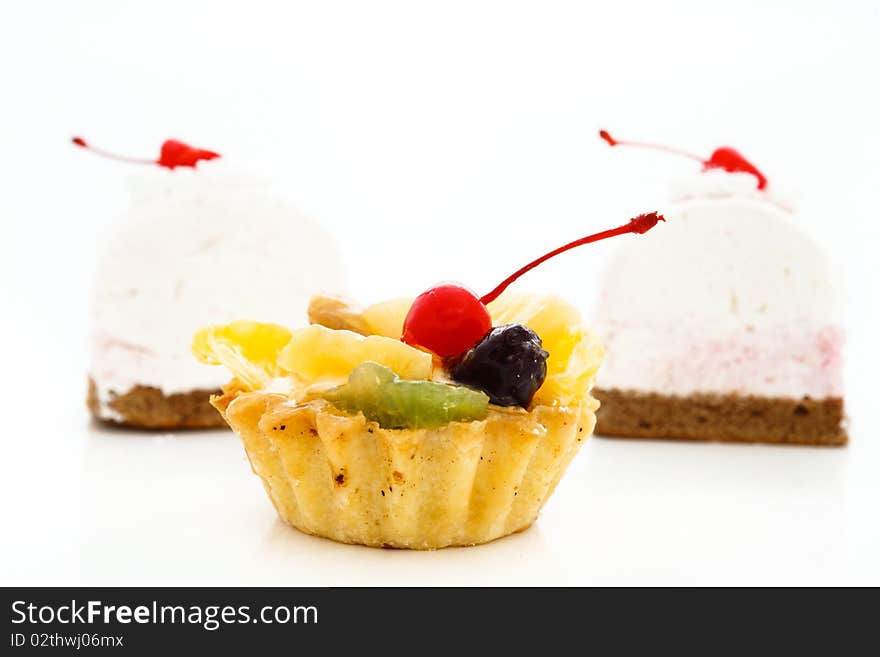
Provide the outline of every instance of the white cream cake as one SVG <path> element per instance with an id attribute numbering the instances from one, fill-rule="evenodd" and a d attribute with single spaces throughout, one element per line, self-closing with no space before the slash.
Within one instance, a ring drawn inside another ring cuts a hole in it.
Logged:
<path id="1" fill-rule="evenodd" d="M 146 428 L 180 428 L 224 425 L 221 417 L 208 403 L 208 396 L 219 389 L 225 378 L 214 368 L 194 362 L 190 354 L 190 338 L 205 321 L 223 323 L 243 317 L 259 317 L 269 321 L 290 324 L 305 323 L 304 309 L 311 295 L 322 288 L 343 289 L 342 260 L 333 241 L 325 231 L 274 195 L 269 184 L 229 170 L 224 160 L 199 163 L 199 168 L 147 169 L 132 177 L 130 206 L 99 257 L 93 312 L 89 405 L 97 419 Z M 222 290 L 217 272 L 222 272 Z"/>
<path id="2" fill-rule="evenodd" d="M 753 175 L 712 170 L 676 186 L 673 203 L 663 209 L 668 222 L 649 239 L 624 242 L 603 275 L 596 327 L 607 348 L 607 358 L 598 378 L 596 395 L 604 405 L 598 415 L 598 434 L 625 436 L 822 444 L 844 444 L 842 364 L 843 335 L 835 274 L 822 248 L 798 225 L 796 213 L 766 192 L 755 188 Z"/>

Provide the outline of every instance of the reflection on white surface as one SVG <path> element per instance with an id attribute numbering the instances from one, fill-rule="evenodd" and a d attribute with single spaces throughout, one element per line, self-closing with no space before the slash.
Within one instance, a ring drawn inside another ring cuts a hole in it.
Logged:
<path id="1" fill-rule="evenodd" d="M 95 426 L 89 428 L 84 452 L 81 521 L 81 581 L 90 584 L 316 585 L 709 583 L 821 583 L 877 579 L 880 573 L 863 548 L 870 544 L 869 503 L 860 509 L 858 497 L 851 495 L 853 450 L 593 439 L 585 445 L 534 528 L 484 546 L 424 552 L 379 549 L 345 545 L 300 533 L 280 522 L 257 477 L 252 474 L 238 439 L 229 432 L 217 431 L 169 435 L 121 431 Z"/>
<path id="2" fill-rule="evenodd" d="M 430 552 L 388 550 L 346 545 L 301 533 L 278 520 L 258 478 L 251 473 L 238 438 L 226 431 L 173 434 L 157 434 L 111 429 L 95 425 L 90 428 L 84 459 L 82 509 L 82 577 L 95 584 L 152 583 L 310 585 L 438 583 L 467 585 L 478 572 L 498 583 L 538 583 L 549 575 L 557 579 L 539 527 L 487 546 Z M 526 561 L 549 565 L 537 571 L 528 570 Z M 435 569 L 441 564 L 456 563 L 452 571 Z"/>

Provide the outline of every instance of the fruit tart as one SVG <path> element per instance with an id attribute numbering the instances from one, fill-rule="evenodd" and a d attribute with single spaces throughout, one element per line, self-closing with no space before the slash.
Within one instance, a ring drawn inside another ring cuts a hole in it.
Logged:
<path id="1" fill-rule="evenodd" d="M 415 298 L 379 303 L 364 309 L 342 298 L 313 297 L 309 310 L 311 324 L 293 331 L 278 325 L 244 321 L 204 328 L 193 338 L 193 353 L 201 362 L 224 365 L 235 377 L 212 402 L 243 442 L 252 467 L 282 519 L 303 532 L 347 543 L 396 548 L 426 549 L 481 544 L 530 527 L 578 449 L 593 430 L 598 402 L 589 394 L 604 354 L 602 345 L 584 325 L 577 310 L 556 296 L 519 295 L 504 291 L 511 282 L 542 261 L 578 245 L 629 232 L 643 233 L 663 218 L 653 213 L 636 217 L 626 225 L 572 242 L 528 264 L 482 298 L 457 283 L 441 283 Z"/>

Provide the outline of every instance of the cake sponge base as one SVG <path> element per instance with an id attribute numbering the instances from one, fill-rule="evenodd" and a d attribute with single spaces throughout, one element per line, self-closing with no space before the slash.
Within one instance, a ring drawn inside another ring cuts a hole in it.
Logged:
<path id="1" fill-rule="evenodd" d="M 220 391 L 212 390 L 195 390 L 167 395 L 156 387 L 138 385 L 121 394 L 113 394 L 109 400 L 102 400 L 95 382 L 90 377 L 87 398 L 87 405 L 94 418 L 100 421 L 138 429 L 157 430 L 201 429 L 220 428 L 226 427 L 226 423 L 221 415 L 210 404 L 210 396 Z"/>
<path id="2" fill-rule="evenodd" d="M 626 390 L 596 388 L 593 394 L 602 403 L 597 418 L 596 435 L 623 437 L 788 444 L 840 446 L 847 444 L 848 438 L 844 425 L 843 399 L 839 398 L 811 399 L 777 398 L 731 394 L 700 393 L 682 396 Z"/>

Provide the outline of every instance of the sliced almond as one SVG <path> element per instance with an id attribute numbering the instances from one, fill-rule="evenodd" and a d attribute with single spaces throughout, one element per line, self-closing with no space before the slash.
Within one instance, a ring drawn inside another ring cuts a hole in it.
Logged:
<path id="1" fill-rule="evenodd" d="M 363 308 L 352 300 L 342 296 L 330 295 L 317 295 L 311 298 L 308 310 L 309 323 L 318 324 L 331 329 L 352 331 L 364 335 L 370 335 L 371 331 L 363 316 Z"/>

